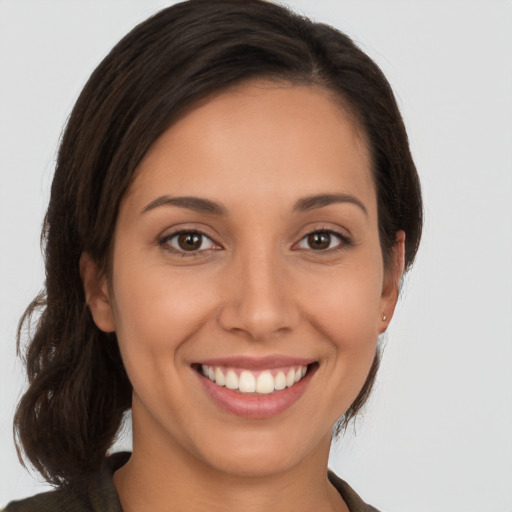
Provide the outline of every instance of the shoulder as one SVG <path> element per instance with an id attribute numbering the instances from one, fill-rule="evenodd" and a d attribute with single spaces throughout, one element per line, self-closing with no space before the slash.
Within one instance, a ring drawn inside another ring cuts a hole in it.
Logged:
<path id="1" fill-rule="evenodd" d="M 113 473 L 127 461 L 131 454 L 123 452 L 112 455 L 107 459 L 105 467 L 90 477 L 87 486 L 76 488 L 61 488 L 33 496 L 22 500 L 10 502 L 2 512 L 122 512 L 118 496 L 113 483 Z"/>
<path id="2" fill-rule="evenodd" d="M 55 490 L 36 495 L 22 500 L 10 502 L 3 512 L 80 512 L 88 510 L 86 504 L 77 494 L 64 490 Z"/>
<path id="3" fill-rule="evenodd" d="M 379 512 L 377 509 L 365 503 L 359 495 L 351 488 L 349 484 L 340 478 L 333 472 L 330 469 L 328 473 L 329 480 L 334 487 L 335 487 L 349 508 L 350 512 Z"/>

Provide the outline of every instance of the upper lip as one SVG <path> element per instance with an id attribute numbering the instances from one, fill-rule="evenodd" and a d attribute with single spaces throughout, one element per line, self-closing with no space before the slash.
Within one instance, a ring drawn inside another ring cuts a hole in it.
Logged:
<path id="1" fill-rule="evenodd" d="M 246 356 L 234 356 L 213 358 L 197 361 L 196 364 L 211 366 L 227 367 L 248 369 L 249 370 L 256 370 L 269 369 L 292 366 L 306 366 L 315 362 L 315 360 L 310 358 L 301 358 L 284 355 L 271 355 L 262 357 Z"/>

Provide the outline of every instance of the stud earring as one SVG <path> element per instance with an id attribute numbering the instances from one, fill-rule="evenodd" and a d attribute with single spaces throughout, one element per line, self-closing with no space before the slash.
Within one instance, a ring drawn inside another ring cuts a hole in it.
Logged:
<path id="1" fill-rule="evenodd" d="M 386 321 L 388 317 L 385 313 L 382 313 L 382 321 Z"/>

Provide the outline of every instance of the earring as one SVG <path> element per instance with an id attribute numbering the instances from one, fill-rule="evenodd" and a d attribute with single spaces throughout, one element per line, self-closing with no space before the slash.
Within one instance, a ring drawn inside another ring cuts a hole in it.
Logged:
<path id="1" fill-rule="evenodd" d="M 382 321 L 386 321 L 388 317 L 385 313 L 382 313 Z"/>

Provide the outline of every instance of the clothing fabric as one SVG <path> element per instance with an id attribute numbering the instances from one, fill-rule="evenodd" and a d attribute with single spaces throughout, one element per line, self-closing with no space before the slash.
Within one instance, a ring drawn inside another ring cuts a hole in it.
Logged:
<path id="1" fill-rule="evenodd" d="M 104 469 L 94 476 L 88 490 L 60 489 L 39 494 L 29 498 L 9 503 L 4 512 L 123 512 L 119 498 L 113 482 L 113 473 L 127 462 L 131 454 L 126 452 L 121 452 L 110 456 Z M 348 484 L 330 470 L 328 476 L 330 481 L 340 494 L 351 512 L 378 512 L 378 510 L 366 504 Z"/>

